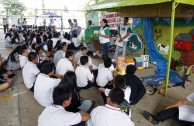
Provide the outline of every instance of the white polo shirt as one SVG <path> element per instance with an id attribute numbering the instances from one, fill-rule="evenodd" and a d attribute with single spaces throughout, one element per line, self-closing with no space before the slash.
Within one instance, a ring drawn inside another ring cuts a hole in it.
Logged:
<path id="1" fill-rule="evenodd" d="M 33 63 L 28 61 L 26 65 L 23 67 L 22 72 L 24 83 L 28 89 L 32 88 L 36 80 L 37 75 L 41 72 L 39 70 L 36 65 L 36 64 Z"/>
<path id="2" fill-rule="evenodd" d="M 78 112 L 76 113 L 68 112 L 61 106 L 53 106 L 55 105 L 46 107 L 39 117 L 38 122 L 38 126 L 69 126 L 77 124 L 81 122 L 82 118 L 81 114 Z"/>
<path id="3" fill-rule="evenodd" d="M 41 105 L 44 107 L 46 107 L 52 104 L 53 103 L 53 99 L 52 96 L 54 88 L 60 83 L 61 79 L 53 78 L 51 78 L 47 75 L 41 73 L 41 74 L 38 75 L 35 83 L 34 92 L 34 97 L 39 103 Z"/>
<path id="4" fill-rule="evenodd" d="M 59 50 L 55 53 L 54 57 L 53 62 L 55 65 L 56 66 L 59 60 L 63 58 L 65 58 L 65 53 L 66 55 L 65 51 Z"/>
<path id="5" fill-rule="evenodd" d="M 120 108 L 116 108 L 111 106 L 107 104 L 104 106 L 99 106 L 92 110 L 91 115 L 90 113 L 91 118 L 88 122 L 87 120 L 87 126 L 134 126 L 134 124 L 131 120 L 128 115 L 120 111 Z"/>
<path id="6" fill-rule="evenodd" d="M 74 71 L 74 68 L 71 61 L 70 61 L 66 58 L 62 58 L 62 60 L 61 58 L 57 64 L 56 69 L 56 74 L 64 75 L 67 71 Z"/>
<path id="7" fill-rule="evenodd" d="M 66 42 L 67 45 L 72 43 L 71 42 L 71 41 L 65 38 L 63 38 L 61 42 Z"/>
<path id="8" fill-rule="evenodd" d="M 93 75 L 87 66 L 86 66 L 80 65 L 82 66 L 78 66 L 75 71 L 76 77 L 77 75 L 77 86 L 79 87 L 83 87 L 87 86 L 88 82 L 88 81 L 92 81 L 94 77 Z"/>
<path id="9" fill-rule="evenodd" d="M 98 75 L 96 81 L 98 86 L 103 87 L 107 85 L 109 81 L 112 81 L 113 80 L 113 76 L 111 71 L 107 68 L 102 68 L 98 70 Z"/>
<path id="10" fill-rule="evenodd" d="M 74 62 L 75 60 L 77 64 L 78 62 L 80 59 L 80 58 L 82 55 L 81 51 L 80 51 L 76 53 L 74 57 Z"/>
<path id="11" fill-rule="evenodd" d="M 98 70 L 102 68 L 105 68 L 104 63 L 101 63 L 100 65 L 99 63 Z M 112 63 L 109 69 L 112 73 L 115 69 Z"/>
<path id="12" fill-rule="evenodd" d="M 179 119 L 182 120 L 190 122 L 194 122 L 194 106 L 184 105 L 182 106 L 180 106 L 179 109 Z M 190 102 L 193 102 L 194 100 L 194 93 L 190 94 L 189 97 L 188 95 L 186 99 Z"/>
<path id="13" fill-rule="evenodd" d="M 19 55 L 19 59 L 20 67 L 22 68 L 27 64 L 28 60 L 29 59 L 25 56 L 21 55 Z"/>
<path id="14" fill-rule="evenodd" d="M 59 39 L 60 38 L 53 38 L 51 39 L 53 42 L 53 48 L 56 46 L 57 42 Z"/>

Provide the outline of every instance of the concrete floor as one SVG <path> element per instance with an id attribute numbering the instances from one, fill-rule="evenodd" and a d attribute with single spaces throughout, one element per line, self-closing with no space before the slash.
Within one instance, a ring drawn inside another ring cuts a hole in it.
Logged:
<path id="1" fill-rule="evenodd" d="M 14 77 L 14 81 L 13 90 L 10 88 L 4 91 L 5 92 L 0 92 L 0 126 L 36 126 L 37 124 L 38 117 L 43 110 L 44 108 L 39 105 L 34 98 L 32 93 L 27 90 L 25 86 L 22 82 L 22 79 L 21 70 L 17 70 L 19 71 L 16 71 L 16 76 Z M 151 96 L 146 94 L 142 100 L 136 105 L 135 106 L 131 106 L 132 108 L 132 120 L 135 122 L 136 126 L 150 126 L 152 125 L 148 121 L 143 118 L 142 113 L 145 109 L 146 110 L 152 113 L 155 113 L 161 110 L 167 106 L 175 102 L 175 101 L 183 98 L 194 91 L 194 84 L 192 83 L 193 84 L 186 84 L 186 90 L 181 87 L 177 87 L 169 88 L 167 97 L 163 97 L 162 95 L 158 94 L 153 95 Z M 90 89 L 82 91 L 81 92 L 81 96 L 85 99 L 90 99 L 95 101 L 96 103 L 96 107 L 97 105 L 101 105 L 103 104 L 102 99 L 100 94 L 97 90 L 97 88 L 90 88 Z M 178 119 L 171 119 L 166 121 L 159 124 L 158 126 L 186 126 L 186 124 L 177 120 Z M 0 38 L 0 54 L 5 57 L 10 53 L 11 49 L 8 49 L 4 48 L 3 36 L 2 29 L 0 32 L 1 37 Z M 140 77 L 154 74 L 155 66 L 151 65 L 151 68 L 142 70 L 138 70 L 136 74 Z M 194 82 L 194 77 L 190 77 L 192 81 L 193 82 Z M 98 64 L 99 60 L 95 62 Z"/>

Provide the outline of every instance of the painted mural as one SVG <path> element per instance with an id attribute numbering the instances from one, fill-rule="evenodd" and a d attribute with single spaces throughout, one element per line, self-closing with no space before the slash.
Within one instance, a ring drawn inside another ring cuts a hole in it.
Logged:
<path id="1" fill-rule="evenodd" d="M 176 60 L 182 60 L 185 62 L 186 66 L 189 66 L 194 65 L 194 58 L 190 58 L 193 57 L 194 57 L 194 19 L 177 19 L 175 20 L 174 41 L 174 45 L 173 49 L 172 58 Z M 168 57 L 169 48 L 170 34 L 170 19 L 168 18 L 155 18 L 151 19 L 153 31 L 153 35 L 155 43 L 160 53 L 166 58 Z M 143 37 L 144 37 L 144 30 L 142 26 L 142 19 L 140 18 L 135 18 L 133 21 L 132 29 L 138 33 Z"/>

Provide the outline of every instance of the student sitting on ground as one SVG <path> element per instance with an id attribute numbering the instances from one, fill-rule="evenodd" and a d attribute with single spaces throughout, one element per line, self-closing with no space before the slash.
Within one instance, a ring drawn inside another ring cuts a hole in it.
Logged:
<path id="1" fill-rule="evenodd" d="M 143 84 L 139 78 L 135 75 L 134 75 L 137 69 L 136 66 L 132 65 L 128 65 L 126 69 L 126 76 L 125 74 L 126 81 L 126 85 L 131 87 L 131 94 L 130 99 L 131 103 L 129 104 L 133 105 L 137 104 L 140 100 L 145 94 L 146 90 Z"/>
<path id="2" fill-rule="evenodd" d="M 19 48 L 22 46 L 17 46 L 9 55 L 7 59 L 6 64 L 4 66 L 5 69 L 8 70 L 13 70 L 11 71 L 15 70 L 18 70 L 20 68 L 19 59 Z"/>
<path id="3" fill-rule="evenodd" d="M 87 122 L 87 126 L 134 126 L 134 124 L 131 120 L 127 114 L 123 113 L 119 107 L 122 102 L 123 102 L 124 98 L 124 92 L 119 88 L 112 88 L 107 99 L 107 104 L 104 106 L 99 106 L 92 110 L 91 115 L 90 113 L 91 119 Z"/>
<path id="4" fill-rule="evenodd" d="M 76 53 L 74 57 L 74 66 L 75 64 L 74 68 L 76 68 L 81 56 L 85 56 L 87 52 L 87 48 L 86 47 L 82 47 L 81 50 Z"/>
<path id="5" fill-rule="evenodd" d="M 81 65 L 77 67 L 75 71 L 77 78 L 77 86 L 83 89 L 87 89 L 93 86 L 94 86 L 94 77 L 90 70 L 89 71 L 88 64 L 88 56 L 81 56 L 80 61 Z"/>
<path id="6" fill-rule="evenodd" d="M 98 75 L 96 81 L 96 82 L 98 86 L 110 89 L 114 88 L 113 87 L 112 83 L 113 79 L 113 75 L 111 71 L 109 69 L 110 65 L 111 67 L 112 62 L 110 58 L 107 58 L 104 62 L 104 64 L 105 68 L 101 68 L 97 70 L 100 70 L 98 71 Z M 104 103 L 106 103 L 106 98 L 103 92 L 102 94 L 102 98 L 103 96 Z"/>
<path id="7" fill-rule="evenodd" d="M 52 63 L 47 63 L 43 66 L 42 70 L 42 74 L 41 72 L 37 77 L 35 84 L 34 91 L 34 95 L 35 99 L 39 102 L 38 103 L 44 107 L 46 107 L 52 105 L 53 101 L 52 97 L 53 89 L 60 83 L 61 79 L 56 78 L 52 78 L 52 77 L 54 74 L 54 64 Z"/>
<path id="8" fill-rule="evenodd" d="M 176 103 L 169 106 L 163 110 L 157 113 L 157 115 L 153 115 L 146 111 L 144 111 L 143 116 L 150 122 L 154 125 L 156 125 L 160 122 L 162 122 L 168 119 L 175 117 L 177 117 L 178 114 L 180 120 L 191 122 L 194 122 L 194 107 L 188 105 L 189 103 L 194 101 L 194 93 L 191 94 L 184 99 L 181 100 L 177 102 Z"/>
<path id="9" fill-rule="evenodd" d="M 36 65 L 38 63 L 38 59 L 37 54 L 38 53 L 30 52 L 28 56 L 28 60 L 27 64 L 23 67 L 22 71 L 22 75 L 23 77 L 24 83 L 29 90 L 33 92 L 34 92 L 34 86 L 37 76 L 40 72 Z"/>
<path id="10" fill-rule="evenodd" d="M 65 55 L 65 54 L 67 50 L 67 46 L 65 42 L 61 42 L 63 43 L 60 43 L 58 50 L 55 54 L 54 57 L 53 61 L 55 65 L 56 67 L 58 62 L 58 61 L 66 56 Z"/>
<path id="11" fill-rule="evenodd" d="M 103 54 L 102 57 L 103 62 L 100 64 L 99 63 L 98 69 L 105 68 L 104 63 L 104 61 L 108 58 L 110 57 L 106 54 Z M 109 69 L 113 74 L 115 70 L 115 69 L 113 64 L 111 64 L 111 67 L 110 65 Z"/>
<path id="12" fill-rule="evenodd" d="M 84 99 L 80 97 L 79 91 L 77 89 L 76 76 L 74 72 L 70 71 L 68 71 L 64 76 L 64 77 L 59 85 L 64 87 L 65 88 L 70 88 L 72 92 L 72 98 L 70 106 L 69 106 L 65 109 L 70 112 L 77 112 L 81 111 L 89 113 L 95 104 L 95 102 L 90 100 L 84 100 Z"/>
<path id="13" fill-rule="evenodd" d="M 36 52 L 38 56 L 38 63 L 42 63 L 44 60 L 50 61 L 50 58 L 45 55 L 45 53 L 44 53 L 42 48 L 41 47 L 37 47 L 36 50 Z"/>
<path id="14" fill-rule="evenodd" d="M 36 47 L 37 49 L 38 45 L 37 43 L 33 43 L 31 46 L 31 51 L 29 52 L 36 52 Z"/>
<path id="15" fill-rule="evenodd" d="M 65 57 L 65 58 L 60 59 L 58 63 L 57 64 L 56 69 L 56 73 L 62 75 L 62 76 L 68 71 L 74 71 L 74 68 L 72 63 L 73 61 L 73 52 L 71 51 L 67 51 Z"/>
<path id="16" fill-rule="evenodd" d="M 69 90 L 65 88 L 62 86 L 58 86 L 54 89 L 53 94 L 53 105 L 46 107 L 39 117 L 38 122 L 38 126 L 85 126 L 85 121 L 89 120 L 90 117 L 89 114 L 81 112 L 74 113 L 70 112 L 67 112 L 65 108 L 69 106 L 71 102 L 72 96 L 71 90 Z M 66 83 L 65 81 L 64 83 Z"/>
<path id="17" fill-rule="evenodd" d="M 20 53 L 19 58 L 20 67 L 21 69 L 27 64 L 28 60 L 28 50 L 26 46 L 24 45 L 20 47 L 19 52 Z"/>
<path id="18" fill-rule="evenodd" d="M 126 80 L 124 76 L 120 75 L 116 75 L 116 77 L 114 79 L 113 87 L 116 88 L 121 88 L 124 92 L 125 95 L 124 98 L 127 103 L 130 104 L 130 101 L 129 101 L 131 93 L 131 88 L 128 86 L 126 86 Z M 105 98 L 109 96 L 110 89 L 106 88 L 99 88 L 99 91 L 105 94 L 106 97 Z M 131 116 L 131 112 L 130 108 L 127 108 L 127 113 L 125 113 L 129 115 L 130 118 Z"/>

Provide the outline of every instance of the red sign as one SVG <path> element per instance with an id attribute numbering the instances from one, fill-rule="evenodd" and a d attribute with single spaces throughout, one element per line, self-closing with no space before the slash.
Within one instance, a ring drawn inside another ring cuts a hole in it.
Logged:
<path id="1" fill-rule="evenodd" d="M 112 28 L 116 28 L 123 22 L 121 18 L 121 13 L 115 12 L 108 12 L 105 14 L 105 18 L 107 19 L 109 27 Z"/>

